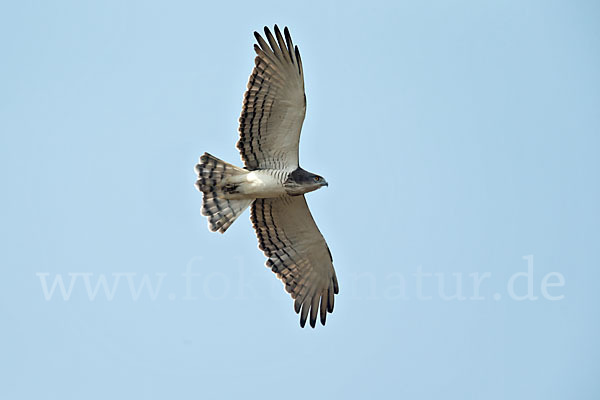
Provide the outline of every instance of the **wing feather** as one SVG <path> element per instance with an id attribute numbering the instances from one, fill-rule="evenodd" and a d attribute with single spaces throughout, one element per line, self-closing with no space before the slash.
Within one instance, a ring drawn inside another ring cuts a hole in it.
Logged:
<path id="1" fill-rule="evenodd" d="M 294 46 L 292 41 L 291 36 L 287 27 L 284 28 L 285 41 L 287 48 L 290 60 L 292 63 L 297 65 L 297 61 L 295 58 Z"/>
<path id="2" fill-rule="evenodd" d="M 321 323 L 325 325 L 327 313 L 333 312 L 334 295 L 339 292 L 337 281 L 330 252 L 326 243 L 312 217 L 304 196 L 256 199 L 252 205 L 251 218 L 258 239 L 259 247 L 268 258 L 266 264 L 281 279 L 294 301 L 294 311 L 300 314 L 300 323 L 303 327 L 308 320 L 313 328 L 319 315 Z"/>
<path id="3" fill-rule="evenodd" d="M 265 28 L 266 41 L 258 32 L 254 33 L 257 43 L 253 46 L 256 53 L 255 66 L 250 76 L 244 98 L 239 128 L 240 136 L 237 145 L 246 168 L 250 170 L 272 168 L 292 171 L 298 167 L 298 151 L 300 134 L 306 110 L 303 70 L 298 49 L 293 43 L 287 27 L 283 35 L 275 24 L 275 37 L 266 26 Z"/>

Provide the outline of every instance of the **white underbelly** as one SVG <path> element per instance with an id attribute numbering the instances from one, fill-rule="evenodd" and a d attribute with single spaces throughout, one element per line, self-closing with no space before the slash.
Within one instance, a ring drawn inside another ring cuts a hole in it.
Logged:
<path id="1" fill-rule="evenodd" d="M 286 191 L 283 185 L 283 176 L 288 174 L 282 171 L 268 170 L 261 170 L 257 171 L 251 171 L 247 174 L 237 176 L 234 183 L 240 184 L 237 188 L 236 193 L 227 194 L 226 198 L 234 199 L 265 198 L 279 197 L 286 194 Z"/>

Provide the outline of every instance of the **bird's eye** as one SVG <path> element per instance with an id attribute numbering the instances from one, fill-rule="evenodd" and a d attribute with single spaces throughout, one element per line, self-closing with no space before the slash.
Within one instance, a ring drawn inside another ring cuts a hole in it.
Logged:
<path id="1" fill-rule="evenodd" d="M 317 176 L 317 177 L 314 178 L 315 181 L 318 182 L 322 179 L 321 178 Z"/>

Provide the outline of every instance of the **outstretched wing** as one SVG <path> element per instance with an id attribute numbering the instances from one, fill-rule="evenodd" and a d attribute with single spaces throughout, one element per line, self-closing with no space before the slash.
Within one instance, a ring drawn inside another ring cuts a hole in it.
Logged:
<path id="1" fill-rule="evenodd" d="M 306 108 L 306 100 L 304 92 L 304 81 L 302 65 L 298 48 L 294 47 L 287 26 L 284 30 L 285 40 L 276 24 L 275 28 L 275 38 L 267 27 L 263 28 L 268 43 L 256 32 L 254 33 L 258 44 L 253 45 L 257 55 L 254 68 L 249 80 L 244 97 L 239 129 L 240 137 L 237 146 L 247 169 L 270 168 L 295 170 L 298 166 L 298 155 L 299 139 Z"/>
<path id="2" fill-rule="evenodd" d="M 266 265 L 272 269 L 283 282 L 286 290 L 295 299 L 294 306 L 296 312 L 301 314 L 300 323 L 303 328 L 310 313 L 310 326 L 315 327 L 320 305 L 320 322 L 325 325 L 327 312 L 332 313 L 334 305 L 334 294 L 338 293 L 339 289 L 330 251 L 311 214 L 304 196 L 256 199 L 252 206 L 251 219 L 258 238 L 259 246 L 268 258 Z"/>

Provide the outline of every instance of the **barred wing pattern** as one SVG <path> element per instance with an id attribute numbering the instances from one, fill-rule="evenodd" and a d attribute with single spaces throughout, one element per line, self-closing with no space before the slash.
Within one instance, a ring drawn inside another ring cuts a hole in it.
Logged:
<path id="1" fill-rule="evenodd" d="M 265 27 L 266 42 L 257 32 L 254 33 L 258 44 L 253 45 L 257 55 L 254 68 L 249 80 L 244 97 L 239 129 L 240 137 L 237 146 L 247 169 L 251 170 L 272 168 L 292 171 L 298 167 L 298 155 L 299 139 L 306 108 L 306 100 L 304 92 L 304 80 L 301 60 L 298 48 L 293 45 L 288 29 L 284 29 L 285 39 L 275 24 L 275 36 Z"/>
<path id="2" fill-rule="evenodd" d="M 294 306 L 296 313 L 300 313 L 300 324 L 303 328 L 310 314 L 310 324 L 314 329 L 320 308 L 320 322 L 325 325 L 327 312 L 332 313 L 334 305 L 334 294 L 338 293 L 339 289 L 330 251 L 312 217 L 304 196 L 287 196 L 278 198 L 256 199 L 252 205 L 251 219 L 258 238 L 259 246 L 268 258 L 266 265 L 272 269 L 283 282 L 286 290 L 295 301 Z"/>

